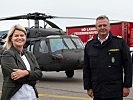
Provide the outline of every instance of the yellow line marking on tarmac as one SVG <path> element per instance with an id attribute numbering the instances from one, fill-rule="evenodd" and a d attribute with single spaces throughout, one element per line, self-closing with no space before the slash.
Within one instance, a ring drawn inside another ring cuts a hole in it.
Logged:
<path id="1" fill-rule="evenodd" d="M 71 100 L 69 99 L 76 100 L 92 100 L 94 99 L 87 97 L 89 98 L 78 97 L 66 96 L 55 95 L 47 94 L 39 94 L 40 97 L 47 96 L 45 97 L 58 98 L 68 99 Z"/>
<path id="2" fill-rule="evenodd" d="M 88 97 L 88 98 L 81 97 L 77 97 L 67 96 L 53 95 L 49 94 L 38 94 L 40 98 L 41 97 L 45 97 L 58 98 L 68 99 L 71 100 L 69 99 L 74 100 L 93 100 L 93 99 Z M 2 93 L 0 90 L 0 95 Z"/>

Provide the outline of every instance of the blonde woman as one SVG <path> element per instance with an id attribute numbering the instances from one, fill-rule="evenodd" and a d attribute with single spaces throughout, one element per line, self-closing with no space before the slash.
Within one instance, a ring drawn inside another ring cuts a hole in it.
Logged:
<path id="1" fill-rule="evenodd" d="M 24 49 L 23 47 L 26 42 L 26 35 L 27 35 L 26 31 L 24 27 L 20 25 L 15 25 L 13 26 L 12 26 L 8 33 L 7 38 L 5 45 L 6 50 L 4 52 L 1 61 L 1 65 L 3 76 L 4 81 L 3 82 L 2 93 L 1 100 L 35 100 L 38 98 L 38 94 L 35 85 L 36 85 L 36 81 L 41 79 L 42 75 L 42 73 L 36 60 L 35 56 L 31 53 L 25 50 Z"/>

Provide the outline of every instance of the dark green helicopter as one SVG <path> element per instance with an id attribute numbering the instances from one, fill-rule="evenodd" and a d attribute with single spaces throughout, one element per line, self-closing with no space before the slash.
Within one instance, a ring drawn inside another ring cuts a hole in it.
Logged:
<path id="1" fill-rule="evenodd" d="M 57 72 L 61 71 L 65 71 L 66 75 L 68 78 L 72 78 L 74 74 L 74 70 L 81 69 L 82 69 L 83 65 L 84 57 L 83 59 L 84 51 L 84 46 L 81 40 L 76 36 L 65 35 L 67 34 L 55 24 L 47 19 L 56 18 L 68 18 L 66 17 L 59 17 L 53 16 L 49 16 L 43 13 L 40 13 L 36 12 L 34 13 L 30 13 L 26 15 L 15 16 L 13 17 L 1 18 L 0 21 L 9 20 L 17 20 L 22 19 L 33 20 L 35 21 L 35 25 L 31 27 L 26 27 L 27 33 L 27 41 L 24 47 L 29 51 L 30 51 L 35 55 L 39 65 L 42 71 L 57 71 Z M 8 30 L 4 31 L 0 31 L 0 41 L 1 55 L 3 51 L 2 48 L 4 44 L 7 34 Z M 40 27 L 39 24 L 39 20 L 45 21 L 44 22 L 44 27 Z M 46 28 L 47 24 L 50 26 L 52 27 L 50 28 Z M 74 18 L 72 17 L 68 17 L 69 18 Z"/>

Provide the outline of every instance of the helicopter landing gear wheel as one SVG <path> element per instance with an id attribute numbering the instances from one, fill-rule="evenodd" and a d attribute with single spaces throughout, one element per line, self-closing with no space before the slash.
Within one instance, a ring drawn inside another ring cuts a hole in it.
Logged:
<path id="1" fill-rule="evenodd" d="M 67 70 L 65 71 L 67 78 L 72 78 L 74 74 L 74 70 Z"/>

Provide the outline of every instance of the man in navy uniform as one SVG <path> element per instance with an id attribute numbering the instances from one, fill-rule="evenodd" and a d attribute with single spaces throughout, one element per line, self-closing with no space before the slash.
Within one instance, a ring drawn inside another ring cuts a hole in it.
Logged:
<path id="1" fill-rule="evenodd" d="M 87 93 L 89 96 L 94 98 L 94 100 L 123 100 L 123 97 L 127 97 L 129 95 L 130 91 L 130 87 L 132 87 L 132 64 L 131 57 L 130 53 L 129 48 L 126 43 L 122 38 L 115 36 L 112 35 L 110 31 L 110 25 L 109 20 L 107 16 L 99 16 L 96 20 L 96 28 L 98 32 L 98 34 L 96 38 L 89 41 L 88 42 L 85 47 L 84 54 L 84 60 L 83 75 L 84 89 L 87 90 Z"/>

